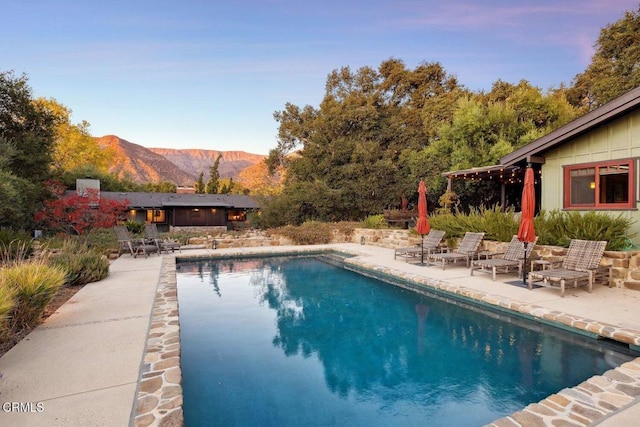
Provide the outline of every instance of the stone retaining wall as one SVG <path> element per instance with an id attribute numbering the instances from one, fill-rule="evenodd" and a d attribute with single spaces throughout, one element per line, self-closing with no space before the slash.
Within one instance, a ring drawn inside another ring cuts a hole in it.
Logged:
<path id="1" fill-rule="evenodd" d="M 215 242 L 215 248 L 231 248 L 294 245 L 291 240 L 283 236 L 270 234 L 257 230 L 250 230 L 243 232 L 229 232 L 225 230 L 217 230 L 211 229 L 206 236 L 190 239 L 189 244 L 196 245 L 204 245 L 208 248 L 213 248 Z M 334 229 L 331 243 L 356 243 L 391 248 L 416 245 L 420 243 L 420 236 L 403 229 L 372 229 L 356 228 L 349 235 Z M 640 290 L 640 251 L 606 251 L 602 261 L 602 265 L 611 267 L 612 285 L 621 288 Z M 532 253 L 532 258 L 553 261 L 561 260 L 566 253 L 566 248 L 556 246 L 536 245 Z M 481 249 L 493 252 L 505 252 L 508 243 L 484 240 Z M 449 239 L 448 243 L 455 246 L 455 239 Z"/>

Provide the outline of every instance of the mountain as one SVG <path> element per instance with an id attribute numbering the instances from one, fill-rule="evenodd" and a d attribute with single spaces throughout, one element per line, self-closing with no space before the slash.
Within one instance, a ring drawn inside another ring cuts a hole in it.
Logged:
<path id="1" fill-rule="evenodd" d="M 156 148 L 148 148 L 151 152 L 161 155 L 184 171 L 190 171 L 197 178 L 202 171 L 206 182 L 209 175 L 209 169 L 215 162 L 218 155 L 222 155 L 218 168 L 221 178 L 227 178 L 232 177 L 235 179 L 241 171 L 263 161 L 266 156 L 262 155 L 248 153 L 243 151 L 225 151 L 194 149 L 178 149 Z"/>
<path id="2" fill-rule="evenodd" d="M 109 147 L 115 151 L 114 160 L 109 172 L 116 173 L 120 176 L 127 174 L 133 181 L 139 183 L 169 181 L 179 186 L 191 186 L 196 182 L 200 172 L 204 172 L 205 183 L 208 178 L 210 168 L 219 154 L 222 155 L 218 170 L 223 178 L 232 177 L 236 178 L 241 171 L 262 161 L 266 156 L 248 153 L 241 151 L 224 151 L 188 149 L 147 148 L 112 135 L 97 138 L 98 144 L 104 147 Z"/>

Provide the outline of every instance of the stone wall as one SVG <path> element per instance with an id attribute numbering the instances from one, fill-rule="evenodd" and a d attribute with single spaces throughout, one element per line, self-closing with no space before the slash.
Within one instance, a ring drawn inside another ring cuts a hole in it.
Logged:
<path id="1" fill-rule="evenodd" d="M 234 232 L 223 230 L 210 230 L 206 236 L 190 239 L 189 245 L 202 245 L 208 248 L 213 248 L 215 242 L 215 248 L 230 248 L 249 247 L 294 245 L 291 240 L 283 236 L 268 234 L 259 230 L 250 230 L 243 232 Z M 332 243 L 353 243 L 377 246 L 389 248 L 418 245 L 421 239 L 419 235 L 403 229 L 372 229 L 356 228 L 352 233 L 346 234 L 337 230 L 333 230 Z M 640 251 L 606 251 L 601 264 L 611 267 L 612 285 L 618 287 L 640 290 Z M 538 259 L 550 261 L 559 261 L 566 254 L 567 248 L 555 246 L 536 245 L 532 253 L 532 259 Z M 509 243 L 484 240 L 480 249 L 494 252 L 504 252 Z M 455 239 L 445 239 L 447 244 L 455 246 Z"/>

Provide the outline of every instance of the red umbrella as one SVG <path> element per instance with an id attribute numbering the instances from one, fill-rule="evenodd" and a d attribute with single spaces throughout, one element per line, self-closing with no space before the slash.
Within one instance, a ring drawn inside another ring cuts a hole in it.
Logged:
<path id="1" fill-rule="evenodd" d="M 527 271 L 527 266 L 526 255 L 528 243 L 534 242 L 536 239 L 534 224 L 535 202 L 534 177 L 534 171 L 529 165 L 526 170 L 523 189 L 521 207 L 521 217 L 517 236 L 520 241 L 524 243 L 524 248 L 525 252 L 524 256 L 523 283 L 526 283 Z"/>
<path id="2" fill-rule="evenodd" d="M 421 263 L 424 263 L 424 235 L 428 234 L 430 230 L 430 225 L 428 220 L 427 211 L 426 189 L 426 185 L 422 179 L 419 184 L 418 191 L 419 195 L 418 202 L 418 219 L 416 225 L 416 231 L 420 234 L 422 238 L 421 257 Z"/>

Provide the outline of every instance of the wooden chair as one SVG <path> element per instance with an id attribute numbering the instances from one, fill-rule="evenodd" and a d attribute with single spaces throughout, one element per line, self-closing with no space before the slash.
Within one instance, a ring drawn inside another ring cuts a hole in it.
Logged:
<path id="1" fill-rule="evenodd" d="M 607 241 L 595 241 L 572 239 L 566 255 L 562 261 L 560 267 L 555 267 L 561 262 L 552 263 L 551 269 L 530 272 L 528 278 L 528 288 L 531 290 L 533 286 L 533 282 L 536 281 L 536 285 L 546 287 L 560 287 L 561 295 L 564 298 L 566 282 L 573 283 L 574 287 L 587 285 L 588 293 L 592 291 L 595 276 L 598 272 Z"/>
<path id="2" fill-rule="evenodd" d="M 139 239 L 133 240 L 130 235 L 126 227 L 122 225 L 117 225 L 113 227 L 118 240 L 119 246 L 118 257 L 124 251 L 128 251 L 135 259 L 139 254 L 143 254 L 146 258 L 151 253 L 159 253 L 158 247 L 154 244 L 148 244 L 143 241 L 145 240 Z"/>
<path id="3" fill-rule="evenodd" d="M 443 271 L 448 263 L 454 264 L 461 261 L 465 261 L 468 268 L 470 266 L 470 262 L 476 255 L 485 233 L 481 232 L 467 232 L 460 242 L 459 246 L 451 252 L 445 253 L 429 254 L 429 261 L 433 261 L 437 263 L 441 263 Z"/>
<path id="4" fill-rule="evenodd" d="M 491 272 L 493 280 L 496 281 L 496 274 L 500 272 L 508 273 L 511 270 L 518 270 L 519 277 L 522 277 L 523 264 L 525 256 L 524 244 L 518 240 L 517 236 L 514 235 L 511 240 L 505 252 L 492 254 L 492 258 L 472 261 L 471 266 L 470 274 L 473 275 L 475 270 L 486 272 Z M 536 242 L 528 243 L 526 253 L 526 258 L 530 258 L 531 253 L 537 241 L 536 237 Z"/>
<path id="5" fill-rule="evenodd" d="M 427 256 L 431 253 L 436 251 L 440 244 L 445 234 L 445 231 L 437 230 L 432 230 L 427 235 L 423 242 L 414 246 L 406 247 L 396 248 L 394 254 L 394 260 L 398 257 L 405 258 L 407 263 L 410 259 L 421 258 L 423 249 L 426 256 Z"/>
<path id="6" fill-rule="evenodd" d="M 160 252 L 175 252 L 176 249 L 181 252 L 181 248 L 180 243 L 172 240 L 160 239 L 156 224 L 152 223 L 153 224 L 145 224 L 145 240 L 149 243 L 155 244 Z"/>

